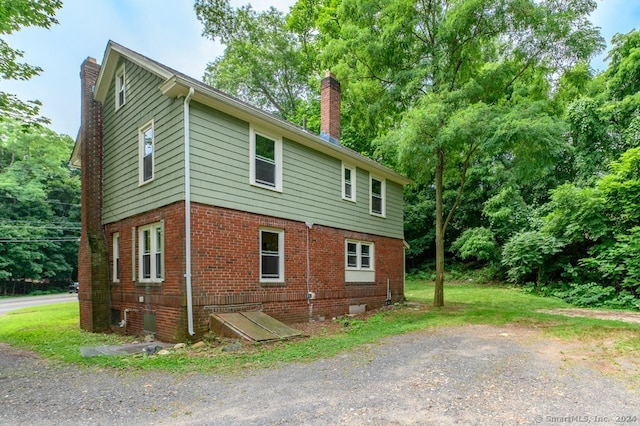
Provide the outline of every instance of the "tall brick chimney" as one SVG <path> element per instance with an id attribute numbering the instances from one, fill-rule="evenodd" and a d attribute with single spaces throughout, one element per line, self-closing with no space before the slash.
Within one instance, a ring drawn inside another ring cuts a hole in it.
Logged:
<path id="1" fill-rule="evenodd" d="M 340 96 L 341 91 L 340 84 L 331 72 L 327 70 L 325 78 L 321 82 L 321 131 L 320 136 L 324 139 L 336 144 L 340 143 Z"/>
<path id="2" fill-rule="evenodd" d="M 108 254 L 104 231 L 102 225 L 102 179 L 103 175 L 102 160 L 103 149 L 102 136 L 102 105 L 94 99 L 94 92 L 100 68 L 95 59 L 89 57 L 81 64 L 81 125 L 79 136 L 81 163 L 81 221 L 82 229 L 79 253 L 78 277 L 79 283 L 80 327 L 85 330 L 93 332 L 102 332 L 110 329 L 110 290 L 108 278 Z"/>

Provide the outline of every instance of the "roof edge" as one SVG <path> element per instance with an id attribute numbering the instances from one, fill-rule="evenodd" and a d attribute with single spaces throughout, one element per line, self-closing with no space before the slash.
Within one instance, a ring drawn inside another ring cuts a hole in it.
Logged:
<path id="1" fill-rule="evenodd" d="M 139 66 L 153 73 L 166 80 L 174 74 L 169 69 L 152 60 L 113 41 L 109 40 L 104 54 L 101 68 L 97 79 L 94 97 L 97 101 L 104 103 L 110 82 L 114 75 L 120 58 L 122 56 Z"/>
<path id="2" fill-rule="evenodd" d="M 171 97 L 183 97 L 187 95 L 189 88 L 193 87 L 195 92 L 191 100 L 233 115 L 243 120 L 265 127 L 276 129 L 289 139 L 318 151 L 339 159 L 356 164 L 361 168 L 403 185 L 409 184 L 413 181 L 385 166 L 361 154 L 346 147 L 329 142 L 317 135 L 291 123 L 283 120 L 200 82 L 181 76 L 173 75 L 158 87 L 164 95 Z"/>

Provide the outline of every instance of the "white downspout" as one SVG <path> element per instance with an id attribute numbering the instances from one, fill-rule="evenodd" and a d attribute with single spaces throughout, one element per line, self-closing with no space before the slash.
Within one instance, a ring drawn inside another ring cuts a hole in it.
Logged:
<path id="1" fill-rule="evenodd" d="M 193 320 L 192 276 L 191 253 L 191 211 L 190 207 L 191 201 L 190 150 L 190 114 L 189 103 L 194 93 L 194 89 L 192 86 L 184 100 L 184 148 L 185 170 L 185 240 L 186 262 L 186 270 L 185 274 L 186 282 L 186 287 L 188 326 L 188 331 L 191 336 L 195 335 Z"/>

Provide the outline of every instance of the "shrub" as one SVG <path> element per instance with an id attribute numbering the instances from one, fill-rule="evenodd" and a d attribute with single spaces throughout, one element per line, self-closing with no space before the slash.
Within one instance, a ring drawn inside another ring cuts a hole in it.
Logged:
<path id="1" fill-rule="evenodd" d="M 511 238 L 504 246 L 502 254 L 502 264 L 507 268 L 507 274 L 509 281 L 516 283 L 522 283 L 534 279 L 538 285 L 543 284 L 544 278 L 545 270 L 553 255 L 559 252 L 563 246 L 561 242 L 552 236 L 546 234 L 539 231 L 528 231 L 518 233 Z"/>
<path id="2" fill-rule="evenodd" d="M 590 282 L 583 284 L 577 283 L 569 284 L 568 288 L 561 290 L 556 290 L 553 295 L 562 299 L 567 302 L 578 306 L 587 307 L 606 307 L 632 309 L 640 309 L 640 304 L 637 299 L 633 295 L 626 291 L 618 292 L 616 288 L 609 286 L 603 286 L 594 282 Z"/>
<path id="3" fill-rule="evenodd" d="M 458 256 L 464 260 L 472 258 L 492 262 L 498 258 L 499 254 L 498 249 L 493 232 L 489 229 L 482 227 L 467 229 L 451 246 L 452 251 L 457 252 Z"/>

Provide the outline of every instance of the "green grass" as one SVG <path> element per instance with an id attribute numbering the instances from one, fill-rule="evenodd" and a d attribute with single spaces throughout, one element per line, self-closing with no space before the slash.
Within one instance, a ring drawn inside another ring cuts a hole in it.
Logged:
<path id="1" fill-rule="evenodd" d="M 494 285 L 450 284 L 445 286 L 445 308 L 432 308 L 433 284 L 423 281 L 407 280 L 406 297 L 412 303 L 407 306 L 378 313 L 365 320 L 349 319 L 349 325 L 333 333 L 325 333 L 308 338 L 246 347 L 242 352 L 223 353 L 220 346 L 198 351 L 188 350 L 177 351 L 165 356 L 145 356 L 141 354 L 120 356 L 81 358 L 79 347 L 113 344 L 131 341 L 131 337 L 87 333 L 78 328 L 78 305 L 74 303 L 52 305 L 15 311 L 0 318 L 0 341 L 19 347 L 35 351 L 45 357 L 82 366 L 96 366 L 130 370 L 161 370 L 181 372 L 197 371 L 238 372 L 248 368 L 273 367 L 290 362 L 306 362 L 323 357 L 328 357 L 364 344 L 373 343 L 386 336 L 439 327 L 461 326 L 467 324 L 512 325 L 535 328 L 549 335 L 575 342 L 612 342 L 617 353 L 627 354 L 640 352 L 640 325 L 585 318 L 573 318 L 537 312 L 538 310 L 572 307 L 559 300 L 528 294 L 518 289 Z"/>

